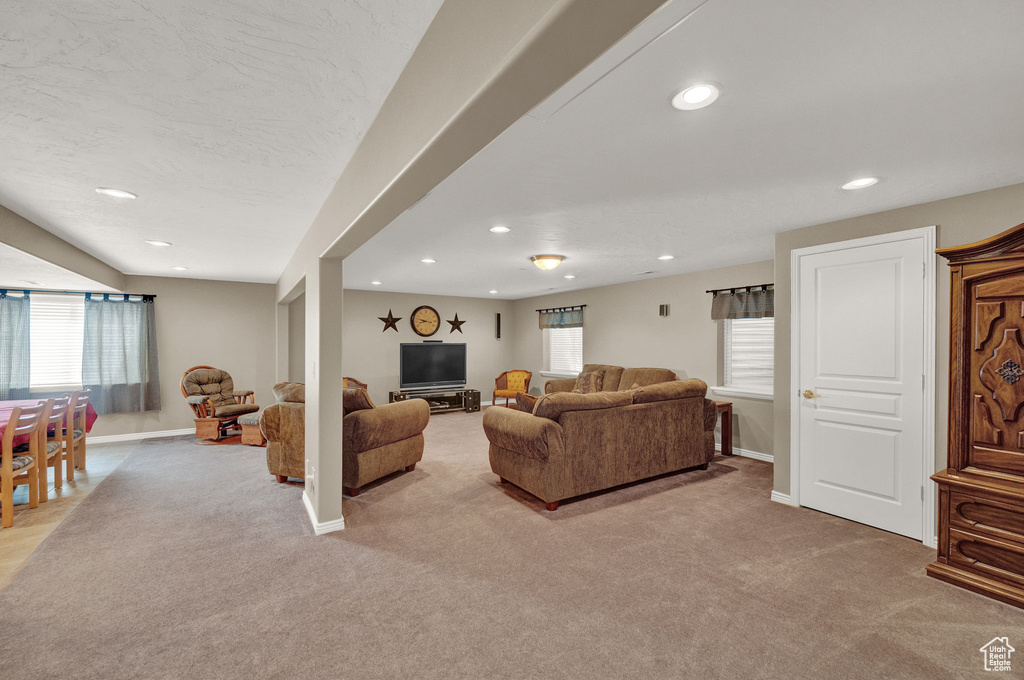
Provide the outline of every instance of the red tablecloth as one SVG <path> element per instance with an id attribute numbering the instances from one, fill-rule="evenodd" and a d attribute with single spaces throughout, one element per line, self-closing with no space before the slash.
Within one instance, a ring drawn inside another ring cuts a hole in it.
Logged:
<path id="1" fill-rule="evenodd" d="M 14 408 L 35 407 L 41 400 L 39 399 L 28 399 L 30 400 L 0 401 L 0 439 L 2 437 L 9 421 Z M 93 425 L 97 419 L 98 415 L 91 402 L 87 404 L 86 413 L 86 432 L 91 431 Z M 14 438 L 13 445 L 17 446 L 29 442 L 29 435 L 19 435 Z"/>

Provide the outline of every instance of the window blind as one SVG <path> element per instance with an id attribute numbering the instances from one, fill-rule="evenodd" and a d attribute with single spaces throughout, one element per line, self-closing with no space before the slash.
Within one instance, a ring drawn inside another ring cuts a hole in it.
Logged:
<path id="1" fill-rule="evenodd" d="M 543 364 L 546 371 L 555 373 L 576 374 L 581 372 L 583 364 L 583 327 L 571 327 L 569 328 L 543 328 Z"/>
<path id="2" fill-rule="evenodd" d="M 84 323 L 84 297 L 80 295 L 69 295 L 32 293 L 30 312 L 30 388 L 37 391 L 56 391 L 81 385 Z"/>
<path id="3" fill-rule="evenodd" d="M 770 394 L 773 390 L 774 344 L 774 318 L 751 318 L 747 319 L 725 319 L 724 360 L 724 379 L 726 387 L 745 388 Z"/>

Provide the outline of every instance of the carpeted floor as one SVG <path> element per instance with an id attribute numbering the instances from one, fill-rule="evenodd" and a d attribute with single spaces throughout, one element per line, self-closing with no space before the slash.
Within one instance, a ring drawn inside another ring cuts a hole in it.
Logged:
<path id="1" fill-rule="evenodd" d="M 913 541 L 819 513 L 770 503 L 771 465 L 750 459 L 718 458 L 708 471 L 679 474 L 566 503 L 552 514 L 523 492 L 500 486 L 488 466 L 480 413 L 436 415 L 428 428 L 426 457 L 416 470 L 367 487 L 360 497 L 345 501 L 347 530 L 314 538 L 296 485 L 277 485 L 266 471 L 263 449 L 240 446 L 200 447 L 186 439 L 146 440 L 52 533 L 0 597 L 0 674 L 5 680 L 52 678 L 512 678 L 963 678 L 983 675 L 980 647 L 998 634 L 1024 650 L 1024 612 L 924 577 L 932 551 Z"/>

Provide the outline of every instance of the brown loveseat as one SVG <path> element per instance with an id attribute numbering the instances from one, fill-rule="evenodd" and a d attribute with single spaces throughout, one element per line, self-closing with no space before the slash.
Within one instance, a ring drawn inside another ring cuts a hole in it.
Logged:
<path id="1" fill-rule="evenodd" d="M 344 492 L 351 496 L 358 495 L 363 485 L 402 469 L 411 471 L 422 458 L 424 443 L 423 432 L 429 420 L 429 405 L 425 400 L 417 399 L 374 407 L 365 390 L 345 388 L 343 392 L 344 409 L 342 454 Z M 279 383 L 272 388 L 280 403 L 265 409 L 260 422 L 261 430 L 268 441 L 267 460 L 269 471 L 282 483 L 289 477 L 302 479 L 305 475 L 304 464 L 304 385 L 300 383 Z"/>
<path id="2" fill-rule="evenodd" d="M 714 429 L 717 413 L 713 402 L 705 399 L 707 384 L 697 378 L 656 383 L 634 389 L 583 394 L 550 391 L 538 399 L 532 413 L 502 408 L 487 408 L 482 425 L 490 443 L 489 456 L 492 471 L 504 482 L 509 481 L 544 501 L 548 510 L 554 511 L 561 500 L 674 471 L 696 467 L 705 469 L 714 456 Z M 634 378 L 628 371 L 665 369 L 622 369 L 620 377 Z"/>

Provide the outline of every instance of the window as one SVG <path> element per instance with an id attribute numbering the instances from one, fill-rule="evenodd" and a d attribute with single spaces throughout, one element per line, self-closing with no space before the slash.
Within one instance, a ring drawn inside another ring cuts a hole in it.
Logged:
<path id="1" fill-rule="evenodd" d="M 569 375 L 576 375 L 582 371 L 583 361 L 583 327 L 572 327 L 570 328 L 543 328 L 543 364 L 545 372 Z"/>
<path id="2" fill-rule="evenodd" d="M 725 319 L 724 324 L 724 379 L 723 394 L 730 390 L 771 397 L 773 392 L 774 340 L 774 317 L 746 319 Z"/>
<path id="3" fill-rule="evenodd" d="M 80 295 L 68 295 L 32 293 L 30 311 L 30 387 L 32 391 L 48 392 L 81 386 L 84 324 L 84 297 Z"/>

